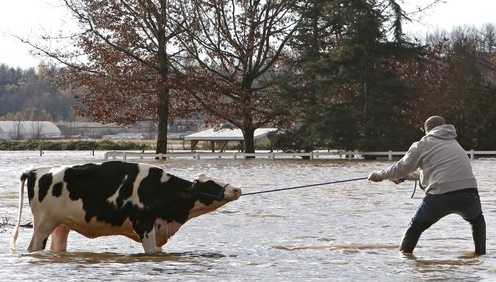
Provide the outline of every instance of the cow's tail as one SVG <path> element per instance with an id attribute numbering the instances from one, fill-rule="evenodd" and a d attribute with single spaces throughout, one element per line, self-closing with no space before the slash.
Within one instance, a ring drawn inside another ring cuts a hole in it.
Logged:
<path id="1" fill-rule="evenodd" d="M 19 188 L 19 204 L 18 217 L 16 225 L 15 224 L 14 230 L 11 237 L 10 247 L 12 252 L 15 252 L 16 248 L 16 243 L 19 233 L 19 231 L 21 220 L 23 206 L 24 192 L 24 186 L 27 179 L 28 175 L 27 173 L 23 173 L 21 177 L 21 182 Z"/>

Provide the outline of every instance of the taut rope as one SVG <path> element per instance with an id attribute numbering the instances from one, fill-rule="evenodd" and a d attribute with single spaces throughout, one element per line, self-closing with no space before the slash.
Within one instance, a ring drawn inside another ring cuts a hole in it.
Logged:
<path id="1" fill-rule="evenodd" d="M 267 193 L 282 191 L 289 190 L 305 188 L 310 187 L 328 185 L 340 183 L 349 182 L 368 179 L 366 178 L 368 177 L 361 177 L 359 178 L 355 178 L 343 180 L 333 181 L 320 183 L 312 184 L 297 186 L 283 188 L 267 190 L 260 191 L 247 193 L 243 193 L 243 196 Z"/>

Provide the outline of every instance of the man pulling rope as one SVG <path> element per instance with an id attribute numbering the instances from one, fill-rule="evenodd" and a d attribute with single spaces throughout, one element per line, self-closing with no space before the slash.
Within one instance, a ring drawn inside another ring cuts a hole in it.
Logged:
<path id="1" fill-rule="evenodd" d="M 420 180 L 420 186 L 426 194 L 403 237 L 400 247 L 401 253 L 412 253 L 422 233 L 440 219 L 450 214 L 457 214 L 471 224 L 476 256 L 486 254 L 486 225 L 482 210 L 475 177 L 473 173 L 470 161 L 465 151 L 456 140 L 456 130 L 454 126 L 445 122 L 444 118 L 437 116 L 432 116 L 425 121 L 424 127 L 426 135 L 420 141 L 413 143 L 403 158 L 388 168 L 371 173 L 368 178 L 370 181 L 377 182 L 387 179 L 397 184 L 405 180 Z"/>

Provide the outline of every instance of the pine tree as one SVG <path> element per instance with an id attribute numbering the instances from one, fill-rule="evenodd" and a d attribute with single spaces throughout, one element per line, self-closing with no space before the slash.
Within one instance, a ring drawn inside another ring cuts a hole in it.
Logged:
<path id="1" fill-rule="evenodd" d="M 405 127 L 410 118 L 409 99 L 413 92 L 411 88 L 400 79 L 397 68 L 400 61 L 418 59 L 421 49 L 416 45 L 406 41 L 397 25 L 396 19 L 401 16 L 401 12 L 392 0 L 380 4 L 373 1 L 355 0 L 353 1 L 312 1 L 313 5 L 304 12 L 306 19 L 305 24 L 300 27 L 299 37 L 295 44 L 301 54 L 298 61 L 299 73 L 298 97 L 302 101 L 301 106 L 302 112 L 298 113 L 303 120 L 303 127 L 299 128 L 303 135 L 311 138 L 308 142 L 322 144 L 330 148 L 340 149 L 380 150 L 385 149 L 405 149 L 416 136 L 417 131 Z M 388 32 L 387 25 L 391 21 L 393 33 Z M 387 15 L 385 11 L 393 11 Z"/>

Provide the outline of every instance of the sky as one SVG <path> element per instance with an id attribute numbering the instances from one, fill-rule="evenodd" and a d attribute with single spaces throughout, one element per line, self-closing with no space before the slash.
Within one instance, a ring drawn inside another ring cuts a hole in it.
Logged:
<path id="1" fill-rule="evenodd" d="M 71 25 L 68 13 L 58 0 L 0 0 L 0 63 L 13 67 L 19 67 L 25 69 L 38 66 L 42 60 L 30 54 L 31 48 L 16 37 L 27 38 L 31 40 L 38 38 L 42 31 L 57 34 L 62 29 L 70 29 Z M 417 34 L 421 35 L 438 30 L 451 31 L 452 27 L 468 25 L 479 28 L 484 24 L 491 23 L 496 25 L 496 0 L 444 0 L 443 2 L 425 12 L 423 16 L 413 15 L 415 22 L 404 25 L 404 31 L 408 34 Z M 415 11 L 416 7 L 433 0 L 398 0 L 409 13 Z"/>

